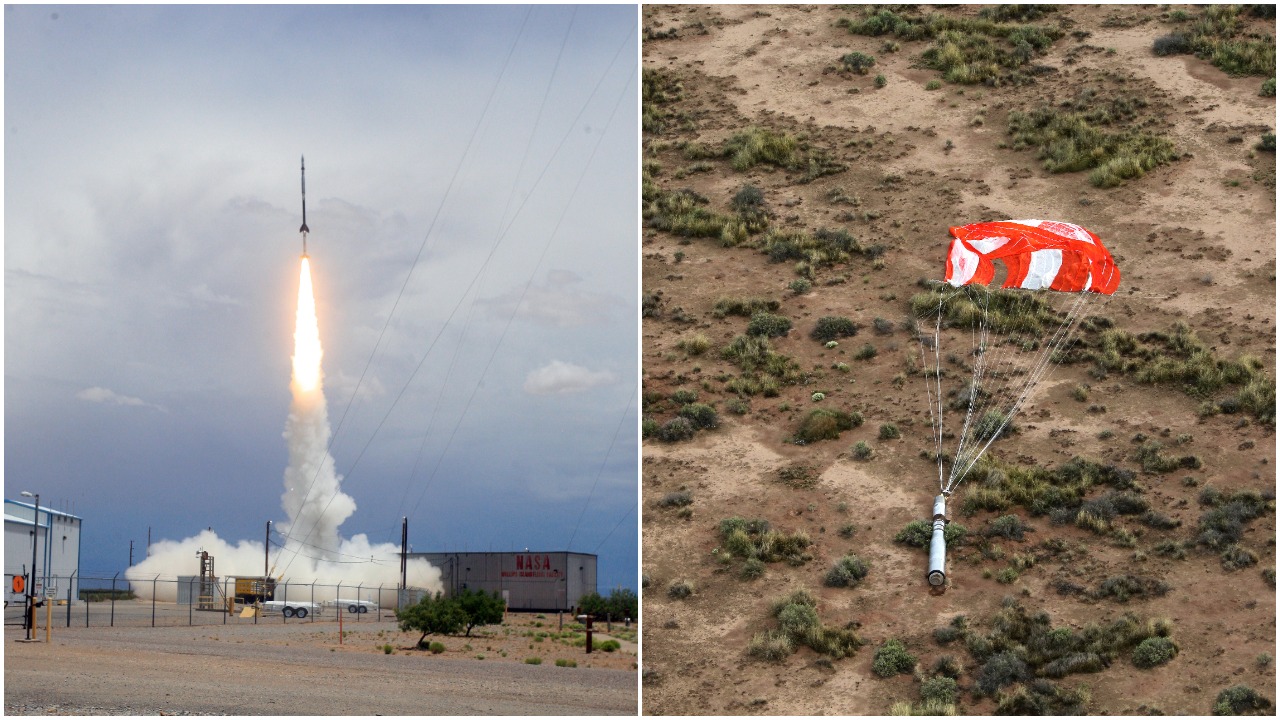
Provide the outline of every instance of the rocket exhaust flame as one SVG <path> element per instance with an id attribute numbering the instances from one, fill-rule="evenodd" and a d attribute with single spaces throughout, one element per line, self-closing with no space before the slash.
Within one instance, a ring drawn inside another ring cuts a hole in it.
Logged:
<path id="1" fill-rule="evenodd" d="M 284 567 L 293 559 L 292 554 L 315 555 L 318 548 L 322 558 L 334 560 L 341 540 L 337 528 L 357 509 L 354 500 L 339 490 L 341 478 L 335 471 L 333 459 L 328 450 L 331 433 L 321 381 L 321 361 L 323 354 L 319 336 L 309 258 L 303 257 L 301 263 L 291 387 L 293 398 L 284 434 L 289 446 L 290 463 L 285 472 L 285 492 L 281 500 L 289 519 L 281 528 L 288 539 L 280 567 Z"/>
<path id="2" fill-rule="evenodd" d="M 309 258 L 304 255 L 301 261 L 301 266 L 294 339 L 295 347 L 292 364 L 294 392 L 311 393 L 318 387 L 320 380 L 322 353 L 319 336 L 309 262 Z"/>

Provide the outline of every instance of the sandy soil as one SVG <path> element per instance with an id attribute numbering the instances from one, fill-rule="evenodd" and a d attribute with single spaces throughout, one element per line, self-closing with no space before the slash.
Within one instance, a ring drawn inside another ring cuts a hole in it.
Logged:
<path id="1" fill-rule="evenodd" d="M 537 632 L 555 631 L 555 615 L 540 619 L 530 615 L 512 614 L 507 624 L 463 637 L 428 638 L 443 642 L 448 650 L 438 655 L 414 649 L 418 634 L 402 633 L 389 621 L 347 625 L 343 644 L 338 643 L 336 622 L 180 627 L 53 628 L 52 643 L 22 643 L 23 629 L 5 627 L 5 714 L 153 715 L 157 714 L 388 715 L 630 715 L 637 709 L 636 644 L 626 640 L 617 652 L 591 654 L 548 638 L 536 641 Z M 556 659 L 575 662 L 577 667 L 557 667 Z M 539 666 L 525 663 L 529 657 L 543 658 Z M 610 636 L 597 633 L 597 643 Z"/>
<path id="2" fill-rule="evenodd" d="M 835 23 L 853 9 L 827 6 L 645 6 L 643 23 L 651 36 L 675 29 L 675 37 L 644 41 L 644 68 L 672 71 L 684 89 L 668 129 L 645 137 L 645 159 L 662 167 L 653 180 L 663 189 L 693 188 L 719 213 L 744 183 L 760 187 L 782 228 L 846 228 L 863 242 L 887 245 L 883 270 L 861 259 L 823 272 L 803 297 L 787 292 L 793 263 L 771 263 L 760 251 L 644 230 L 643 292 L 661 295 L 661 314 L 644 319 L 643 332 L 644 393 L 657 396 L 687 387 L 718 408 L 723 426 L 676 445 L 647 440 L 644 447 L 645 712 L 655 714 L 886 714 L 895 700 L 917 700 L 919 682 L 907 674 L 882 681 L 869 670 L 874 648 L 887 638 L 902 638 L 926 668 L 941 653 L 930 633 L 957 614 L 989 618 L 1007 594 L 1073 628 L 1129 612 L 1173 619 L 1181 652 L 1171 664 L 1147 671 L 1119 661 L 1103 673 L 1068 676 L 1064 684 L 1089 686 L 1091 714 L 1208 713 L 1219 690 L 1244 682 L 1270 695 L 1275 685 L 1274 665 L 1259 665 L 1259 653 L 1276 654 L 1275 591 L 1258 570 L 1275 566 L 1275 518 L 1263 517 L 1249 524 L 1243 545 L 1260 555 L 1258 566 L 1228 574 L 1214 553 L 1193 550 L 1183 561 L 1150 552 L 1160 540 L 1190 540 L 1203 510 L 1196 501 L 1201 488 L 1275 490 L 1274 429 L 1233 415 L 1198 418 L 1199 399 L 1115 374 L 1095 381 L 1084 364 L 1060 367 L 1037 391 L 1020 417 L 1021 432 L 992 451 L 1011 462 L 1053 466 L 1078 455 L 1138 470 L 1133 436 L 1192 437 L 1185 449 L 1203 460 L 1202 469 L 1139 477 L 1139 484 L 1153 509 L 1181 521 L 1181 528 L 1161 532 L 1130 523 L 1141 534 L 1133 548 L 1017 510 L 1036 530 L 1026 543 L 1008 543 L 1008 553 L 1038 553 L 1042 560 L 1010 586 L 982 576 L 1008 563 L 952 557 L 951 585 L 944 595 L 927 592 L 923 553 L 891 542 L 907 521 L 925 518 L 937 486 L 919 452 L 930 446 L 923 386 L 913 377 L 899 390 L 893 384 L 915 342 L 900 330 L 885 338 L 865 332 L 830 351 L 807 337 L 818 316 L 845 315 L 868 327 L 872 318 L 902 319 L 918 278 L 939 277 L 950 224 L 1017 217 L 1062 218 L 1097 231 L 1126 273 L 1104 313 L 1129 332 L 1164 331 L 1183 320 L 1223 358 L 1252 354 L 1275 368 L 1275 156 L 1251 148 L 1275 124 L 1275 99 L 1257 96 L 1261 78 L 1232 78 L 1194 56 L 1154 57 L 1150 44 L 1168 30 L 1155 7 L 1070 7 L 1059 14 L 1088 37 L 1064 37 L 1038 62 L 1050 69 L 1026 87 L 924 87 L 938 73 L 915 65 L 926 43 L 902 42 L 899 53 L 883 52 L 884 39 L 851 35 Z M 1150 127 L 1170 138 L 1185 156 L 1117 189 L 1096 189 L 1083 173 L 1049 174 L 1031 153 L 1001 148 L 1009 110 L 1067 100 L 1092 86 L 1126 89 L 1147 99 Z M 745 329 L 744 317 L 715 318 L 710 309 L 723 295 L 777 298 L 796 327 L 773 346 L 816 374 L 830 406 L 861 411 L 867 423 L 833 441 L 801 447 L 786 442 L 810 407 L 813 387 L 787 387 L 778 398 L 753 397 L 748 415 L 729 414 L 720 373 L 737 374 L 717 351 Z M 833 663 L 804 648 L 779 666 L 750 659 L 744 651 L 751 636 L 773 625 L 767 607 L 776 598 L 801 587 L 817 595 L 825 624 L 858 623 L 867 648 Z M 715 144 L 752 125 L 800 134 L 850 166 L 842 173 L 804 183 L 794 174 L 760 165 L 742 174 L 716 159 L 699 171 L 679 150 L 683 142 Z M 752 583 L 740 580 L 719 559 L 717 522 L 734 515 L 765 518 L 782 531 L 805 529 L 815 541 L 812 561 L 797 569 L 778 562 Z M 1122 572 L 1160 578 L 1173 589 L 1162 597 L 1117 602 L 1059 595 L 1050 584 L 1063 577 L 1085 586 Z M 825 570 L 846 551 L 868 560 L 872 574 L 855 590 L 823 588 Z M 797 461 L 816 467 L 816 487 L 799 491 L 776 481 L 776 470 Z M 834 71 L 841 55 L 856 50 L 875 56 L 877 65 L 867 77 Z M 1072 560 L 1049 557 L 1035 548 L 1047 538 L 1063 538 L 1086 552 Z M 692 493 L 691 514 L 656 507 L 656 500 L 680 488 Z M 699 332 L 709 338 L 712 350 L 691 358 L 677 343 Z M 692 581 L 697 592 L 685 601 L 669 598 L 665 589 L 676 579 Z M 875 459 L 856 463 L 848 451 L 859 440 L 875 446 Z M 964 694 L 962 712 L 990 713 L 994 703 Z M 902 428 L 902 439 L 881 442 L 876 429 L 889 421 Z M 866 341 L 880 353 L 863 362 L 849 356 Z M 1091 385 L 1088 404 L 1071 399 L 1073 387 Z M 980 529 L 994 514 L 982 513 L 961 522 Z M 838 360 L 854 367 L 847 377 L 828 370 Z M 832 203 L 836 189 L 859 204 Z M 848 523 L 856 528 L 847 540 L 835 531 Z"/>

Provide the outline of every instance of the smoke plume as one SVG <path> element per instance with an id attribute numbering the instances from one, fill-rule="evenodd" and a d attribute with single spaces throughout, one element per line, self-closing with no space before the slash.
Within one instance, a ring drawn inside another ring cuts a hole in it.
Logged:
<path id="1" fill-rule="evenodd" d="M 308 257 L 302 256 L 291 380 L 292 401 L 283 436 L 289 448 L 289 464 L 284 473 L 283 509 L 287 518 L 276 525 L 269 559 L 264 557 L 263 543 L 243 540 L 233 545 L 209 529 L 181 541 L 161 540 L 150 547 L 147 558 L 125 572 L 136 594 L 150 599 L 153 589 L 158 600 L 176 601 L 177 590 L 174 578 L 200 574 L 199 551 L 206 551 L 215 558 L 215 572 L 220 576 L 262 576 L 265 561 L 270 576 L 300 585 L 316 582 L 315 599 L 331 599 L 337 592 L 321 585 L 335 585 L 395 588 L 399 582 L 399 547 L 390 543 L 372 544 L 364 534 L 344 540 L 338 527 L 357 510 L 354 499 L 340 490 L 341 480 L 328 449 L 331 432 L 323 390 L 322 349 L 320 341 Z M 411 560 L 407 568 L 407 585 L 435 591 L 442 589 L 439 570 L 422 560 Z"/>

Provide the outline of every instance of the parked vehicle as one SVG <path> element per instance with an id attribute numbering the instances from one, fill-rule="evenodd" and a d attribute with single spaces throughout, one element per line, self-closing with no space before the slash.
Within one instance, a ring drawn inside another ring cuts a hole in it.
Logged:
<path id="1" fill-rule="evenodd" d="M 280 601 L 271 600 L 260 603 L 264 612 L 281 612 L 285 618 L 296 617 L 300 619 L 305 618 L 310 614 L 322 615 L 323 606 L 317 603 L 298 601 Z"/>
<path id="2" fill-rule="evenodd" d="M 326 605 L 332 606 L 343 609 L 352 614 L 373 612 L 376 613 L 380 607 L 375 601 L 336 598 L 336 600 L 326 601 Z"/>

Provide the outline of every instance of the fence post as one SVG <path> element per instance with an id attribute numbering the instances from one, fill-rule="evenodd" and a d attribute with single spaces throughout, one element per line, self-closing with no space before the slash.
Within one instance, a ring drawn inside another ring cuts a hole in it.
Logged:
<path id="1" fill-rule="evenodd" d="M 284 584 L 284 597 L 283 599 L 287 604 L 288 600 L 288 580 Z M 282 621 L 287 625 L 287 618 L 282 610 L 281 614 L 282 616 Z"/>
<path id="2" fill-rule="evenodd" d="M 381 620 L 382 618 L 381 612 L 382 610 L 382 591 L 384 583 L 379 585 L 377 593 L 377 601 L 378 611 L 376 619 Z"/>
<path id="3" fill-rule="evenodd" d="M 152 601 L 151 626 L 155 628 L 155 614 L 156 592 L 156 586 L 159 574 L 157 574 L 153 580 L 153 584 Z"/>
<path id="4" fill-rule="evenodd" d="M 311 622 L 314 622 L 315 620 L 314 616 L 317 614 L 315 610 L 314 595 L 314 588 L 316 580 L 313 577 L 313 583 L 311 584 L 310 595 L 311 608 L 308 615 L 312 617 Z"/>
<path id="5" fill-rule="evenodd" d="M 228 602 L 229 598 L 227 594 L 229 579 L 224 578 L 224 590 L 223 599 L 224 603 L 223 624 L 226 625 L 227 621 L 227 616 L 230 615 L 234 607 L 234 602 Z"/>
<path id="6" fill-rule="evenodd" d="M 75 570 L 69 578 L 67 594 L 67 604 L 66 627 L 70 628 L 71 616 L 72 589 L 75 584 L 75 577 L 79 570 Z M 86 627 L 88 627 L 88 604 L 86 601 Z"/>
<path id="7" fill-rule="evenodd" d="M 193 612 L 192 591 L 194 590 L 195 576 L 191 576 L 188 582 L 188 597 L 189 619 L 189 626 L 193 626 Z M 175 590 L 177 589 L 175 584 Z"/>
<path id="8" fill-rule="evenodd" d="M 360 615 L 363 613 L 359 612 L 363 609 L 361 596 L 362 588 L 362 582 L 357 587 L 357 592 L 356 605 L 357 609 L 356 618 L 357 622 L 360 622 Z"/>
<path id="9" fill-rule="evenodd" d="M 114 608 L 116 596 L 116 582 L 119 572 L 117 572 L 112 579 L 111 607 L 110 622 L 110 626 L 114 628 Z"/>

